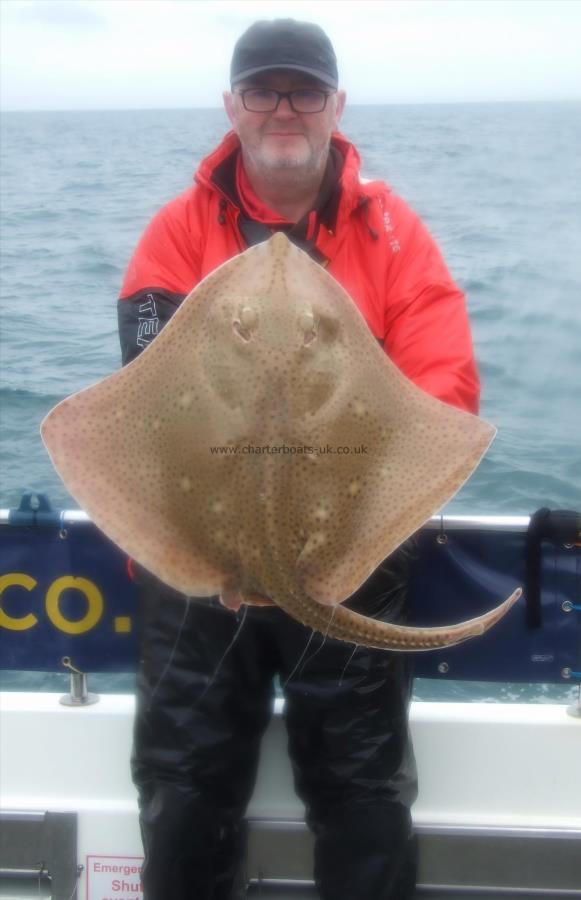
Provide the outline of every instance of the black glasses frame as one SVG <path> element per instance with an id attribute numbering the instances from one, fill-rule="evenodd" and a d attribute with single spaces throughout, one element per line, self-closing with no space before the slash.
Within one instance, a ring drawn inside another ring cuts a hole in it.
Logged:
<path id="1" fill-rule="evenodd" d="M 303 115 L 316 114 L 322 112 L 326 108 L 327 100 L 336 91 L 325 91 L 314 88 L 302 89 L 296 89 L 292 91 L 285 92 L 270 88 L 260 88 L 259 87 L 232 91 L 241 96 L 243 105 L 246 110 L 250 112 L 275 112 L 278 108 L 282 99 L 286 97 L 293 112 Z M 262 110 L 251 109 L 247 106 L 245 94 L 258 90 L 262 90 L 270 92 L 277 95 L 276 105 L 270 109 Z M 322 99 L 322 105 L 320 109 L 310 111 L 298 110 L 293 103 L 293 94 L 302 93 L 305 89 L 321 95 Z"/>

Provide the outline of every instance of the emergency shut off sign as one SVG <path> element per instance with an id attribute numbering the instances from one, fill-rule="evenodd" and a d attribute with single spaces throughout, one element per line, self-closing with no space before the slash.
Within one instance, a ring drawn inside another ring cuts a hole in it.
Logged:
<path id="1" fill-rule="evenodd" d="M 141 881 L 141 869 L 143 862 L 143 857 L 131 857 L 90 855 L 86 857 L 87 887 L 87 900 L 143 900 L 143 895 Z"/>

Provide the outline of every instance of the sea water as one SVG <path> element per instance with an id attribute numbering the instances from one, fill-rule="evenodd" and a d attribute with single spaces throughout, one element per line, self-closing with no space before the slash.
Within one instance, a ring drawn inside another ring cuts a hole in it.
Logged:
<path id="1" fill-rule="evenodd" d="M 361 152 L 363 176 L 385 180 L 416 210 L 435 237 L 455 278 L 466 294 L 482 385 L 481 414 L 499 428 L 497 438 L 475 474 L 445 509 L 452 514 L 529 514 L 541 506 L 581 510 L 581 103 L 501 103 L 398 106 L 358 106 L 347 110 L 341 128 Z M 199 160 L 214 147 L 229 126 L 223 111 L 207 110 L 4 113 L 1 131 L 1 290 L 0 507 L 16 506 L 24 488 L 47 493 L 54 506 L 76 507 L 55 473 L 39 438 L 39 423 L 55 402 L 116 370 L 121 365 L 115 305 L 125 266 L 146 224 L 163 204 L 188 187 Z M 460 695 L 474 697 L 478 688 L 459 685 Z"/>

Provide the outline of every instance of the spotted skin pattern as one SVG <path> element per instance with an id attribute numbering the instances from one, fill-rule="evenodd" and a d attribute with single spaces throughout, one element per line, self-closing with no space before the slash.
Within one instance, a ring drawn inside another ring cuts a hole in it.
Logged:
<path id="1" fill-rule="evenodd" d="M 49 413 L 41 427 L 44 442 L 65 485 L 102 531 L 126 552 L 170 586 L 190 596 L 221 595 L 226 605 L 275 603 L 303 624 L 343 641 L 393 650 L 426 650 L 453 644 L 481 634 L 501 618 L 521 595 L 519 589 L 497 608 L 470 622 L 443 628 L 416 628 L 393 625 L 360 616 L 341 605 L 391 553 L 454 495 L 477 465 L 495 435 L 494 428 L 477 417 L 444 404 L 413 385 L 385 355 L 353 301 L 335 280 L 280 233 L 218 267 L 191 292 L 163 331 L 135 361 L 103 381 L 64 400 Z"/>

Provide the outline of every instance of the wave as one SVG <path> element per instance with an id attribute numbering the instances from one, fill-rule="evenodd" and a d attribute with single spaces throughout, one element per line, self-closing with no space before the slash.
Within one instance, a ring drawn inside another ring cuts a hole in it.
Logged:
<path id="1" fill-rule="evenodd" d="M 21 407 L 33 404 L 40 406 L 53 405 L 61 401 L 64 395 L 5 385 L 0 388 L 0 407 L 4 412 L 7 407 Z"/>

